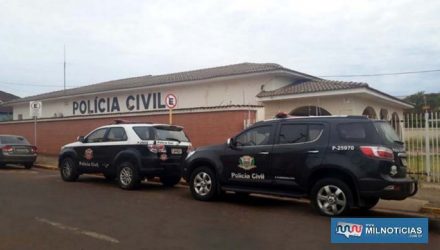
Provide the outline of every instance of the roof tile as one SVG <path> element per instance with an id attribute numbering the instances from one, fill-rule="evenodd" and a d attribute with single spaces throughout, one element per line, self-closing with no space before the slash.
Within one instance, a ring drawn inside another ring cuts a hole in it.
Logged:
<path id="1" fill-rule="evenodd" d="M 296 94 L 310 93 L 314 92 L 327 91 L 349 89 L 367 87 L 369 85 L 365 83 L 355 82 L 349 82 L 326 80 L 313 80 L 297 83 L 293 83 L 289 85 L 280 88 L 272 91 L 263 91 L 258 94 L 257 97 L 267 97 L 287 95 Z"/>

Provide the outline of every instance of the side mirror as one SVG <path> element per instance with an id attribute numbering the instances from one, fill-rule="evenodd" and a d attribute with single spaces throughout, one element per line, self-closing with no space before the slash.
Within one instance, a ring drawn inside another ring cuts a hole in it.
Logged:
<path id="1" fill-rule="evenodd" d="M 228 137 L 227 142 L 228 147 L 233 148 L 237 147 L 236 146 L 236 143 L 234 139 L 235 138 L 229 138 Z"/>
<path id="2" fill-rule="evenodd" d="M 84 136 L 78 136 L 77 139 L 77 141 L 79 141 L 83 143 L 85 142 L 85 140 Z"/>

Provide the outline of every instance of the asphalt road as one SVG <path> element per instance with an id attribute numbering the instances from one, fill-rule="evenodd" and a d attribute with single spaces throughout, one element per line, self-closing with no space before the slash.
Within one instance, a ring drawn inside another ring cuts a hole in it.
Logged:
<path id="1" fill-rule="evenodd" d="M 429 245 L 367 244 L 349 245 L 336 245 L 330 243 L 330 219 L 316 214 L 306 202 L 266 197 L 249 197 L 242 200 L 231 194 L 216 202 L 201 202 L 193 200 L 187 188 L 182 186 L 167 189 L 156 183 L 144 183 L 138 191 L 126 191 L 119 189 L 115 183 L 111 183 L 98 176 L 81 176 L 78 182 L 72 183 L 63 182 L 56 171 L 38 169 L 26 170 L 19 167 L 7 167 L 0 169 L 0 249 L 278 249 L 369 249 L 373 247 L 379 249 L 437 249 L 440 244 L 440 234 L 437 228 L 430 225 Z M 375 212 L 365 213 L 355 212 L 349 216 L 399 217 Z"/>

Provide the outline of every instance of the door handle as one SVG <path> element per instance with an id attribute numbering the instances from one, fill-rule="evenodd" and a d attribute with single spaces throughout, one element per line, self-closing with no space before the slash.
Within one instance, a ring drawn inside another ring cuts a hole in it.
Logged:
<path id="1" fill-rule="evenodd" d="M 258 154 L 263 155 L 267 155 L 270 153 L 266 151 L 261 151 L 263 152 L 259 152 Z"/>
<path id="2" fill-rule="evenodd" d="M 319 153 L 319 150 L 310 150 L 306 152 L 310 154 L 315 154 Z"/>

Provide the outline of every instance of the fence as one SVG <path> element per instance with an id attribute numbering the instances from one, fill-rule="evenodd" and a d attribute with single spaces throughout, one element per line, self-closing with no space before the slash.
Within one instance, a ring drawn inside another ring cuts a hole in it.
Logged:
<path id="1" fill-rule="evenodd" d="M 404 119 L 399 121 L 392 121 L 392 125 L 400 135 L 406 145 L 408 170 L 411 175 L 422 181 L 433 182 L 440 183 L 440 112 L 427 112 L 425 113 L 411 113 L 405 114 Z"/>

